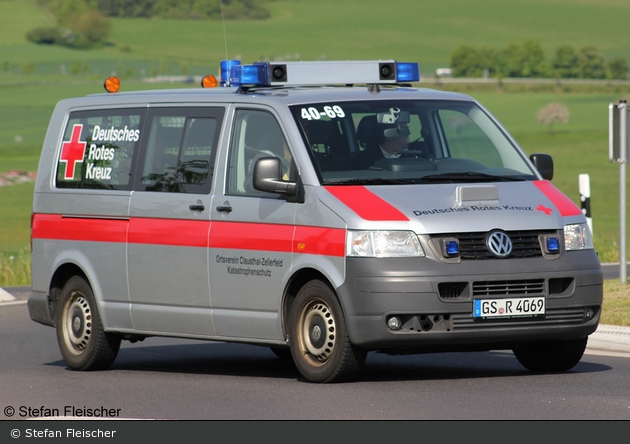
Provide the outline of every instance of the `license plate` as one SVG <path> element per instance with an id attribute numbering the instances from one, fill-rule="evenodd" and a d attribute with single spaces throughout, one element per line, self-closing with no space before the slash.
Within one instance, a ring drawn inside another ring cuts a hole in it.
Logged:
<path id="1" fill-rule="evenodd" d="M 475 299 L 474 303 L 473 318 L 478 319 L 502 318 L 519 317 L 530 317 L 541 316 L 545 314 L 545 297 L 528 297 L 526 298 L 494 299 Z"/>

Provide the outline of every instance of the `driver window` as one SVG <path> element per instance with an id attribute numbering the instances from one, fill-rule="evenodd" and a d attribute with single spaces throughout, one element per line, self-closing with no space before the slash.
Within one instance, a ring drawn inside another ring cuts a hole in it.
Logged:
<path id="1" fill-rule="evenodd" d="M 284 180 L 289 180 L 291 175 L 292 159 L 286 140 L 278 123 L 274 116 L 267 112 L 255 110 L 238 110 L 236 114 L 235 125 L 230 151 L 228 177 L 228 194 L 277 198 L 277 195 L 258 191 L 253 188 L 253 170 L 255 162 L 259 159 L 265 157 L 276 157 L 281 159 Z"/>

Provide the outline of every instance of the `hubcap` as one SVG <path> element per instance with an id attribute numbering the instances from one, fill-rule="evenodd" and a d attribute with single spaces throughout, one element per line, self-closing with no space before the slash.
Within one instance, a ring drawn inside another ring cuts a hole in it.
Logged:
<path id="1" fill-rule="evenodd" d="M 91 311 L 88 303 L 84 296 L 79 293 L 75 293 L 70 298 L 67 304 L 67 309 L 64 314 L 64 337 L 69 349 L 77 354 L 81 354 L 87 347 L 91 336 L 92 320 Z"/>
<path id="2" fill-rule="evenodd" d="M 324 364 L 329 358 L 334 348 L 336 340 L 336 328 L 334 318 L 330 309 L 327 305 L 321 302 L 315 301 L 306 306 L 302 312 L 302 322 L 301 341 L 304 353 L 318 364 Z"/>

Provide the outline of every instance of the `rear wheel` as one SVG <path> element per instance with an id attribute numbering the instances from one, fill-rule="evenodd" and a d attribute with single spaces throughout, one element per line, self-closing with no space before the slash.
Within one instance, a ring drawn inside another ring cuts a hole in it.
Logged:
<path id="1" fill-rule="evenodd" d="M 537 343 L 533 345 L 521 346 L 514 349 L 513 352 L 519 362 L 527 369 L 534 372 L 564 372 L 574 367 L 581 360 L 587 344 L 588 337 L 578 339 L 546 342 Z"/>
<path id="2" fill-rule="evenodd" d="M 289 339 L 292 356 L 297 368 L 306 379 L 312 382 L 339 382 L 353 378 L 365 361 L 368 352 L 351 344 L 342 310 L 334 292 L 324 282 L 317 280 L 313 280 L 308 283 L 299 291 L 291 309 L 289 322 L 290 330 Z"/>
<path id="3" fill-rule="evenodd" d="M 68 280 L 61 293 L 56 314 L 57 338 L 62 356 L 69 367 L 76 370 L 101 370 L 107 368 L 115 361 L 121 342 L 120 336 L 105 333 L 100 318 L 92 291 L 88 283 L 81 276 L 74 276 Z"/>

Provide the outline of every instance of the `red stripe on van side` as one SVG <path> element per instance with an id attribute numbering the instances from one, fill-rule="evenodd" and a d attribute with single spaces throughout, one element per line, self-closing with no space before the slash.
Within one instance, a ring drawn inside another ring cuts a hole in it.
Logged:
<path id="1" fill-rule="evenodd" d="M 60 215 L 46 214 L 33 214 L 32 238 L 37 239 L 48 239 L 103 242 L 126 242 L 127 232 L 127 220 L 123 219 L 106 219 L 92 218 L 64 217 Z"/>
<path id="2" fill-rule="evenodd" d="M 290 225 L 250 223 L 240 222 L 217 222 L 212 222 L 210 237 L 210 248 L 218 248 L 252 250 L 284 252 L 291 252 L 294 226 Z"/>
<path id="3" fill-rule="evenodd" d="M 298 226 L 295 231 L 294 252 L 298 253 L 322 255 L 342 257 L 345 256 L 345 247 L 346 229 L 323 228 L 302 226 Z"/>
<path id="4" fill-rule="evenodd" d="M 401 212 L 396 208 L 363 186 L 326 186 L 324 188 L 351 209 L 363 219 L 373 221 L 408 221 L 409 219 Z"/>
<path id="5" fill-rule="evenodd" d="M 570 199 L 559 190 L 550 182 L 545 180 L 546 181 L 533 181 L 534 185 L 550 200 L 559 211 L 561 216 L 574 216 L 583 214 L 580 208 Z"/>
<path id="6" fill-rule="evenodd" d="M 131 218 L 129 226 L 129 243 L 136 244 L 150 244 L 195 247 L 208 247 L 208 237 L 210 226 L 210 221 L 202 221 L 171 219 Z"/>
<path id="7" fill-rule="evenodd" d="M 34 214 L 33 218 L 32 235 L 33 239 L 46 239 L 80 241 L 124 243 L 141 244 L 220 248 L 325 255 L 341 257 L 345 255 L 345 229 L 339 229 L 302 226 L 294 227 L 290 225 L 235 222 L 218 222 L 170 219 L 132 218 L 128 221 L 124 219 L 108 219 L 73 217 L 49 214 Z"/>

